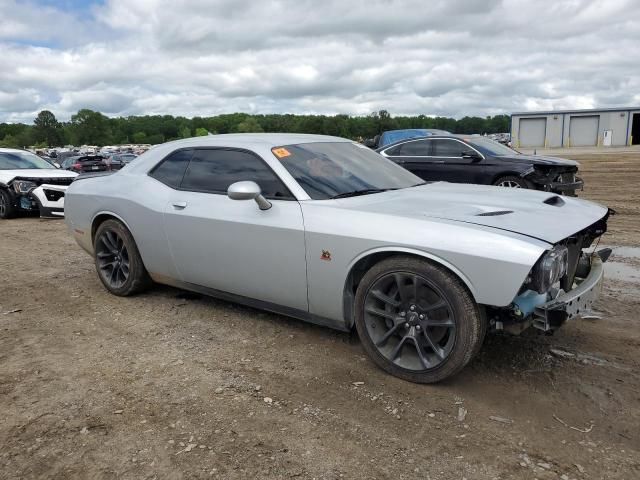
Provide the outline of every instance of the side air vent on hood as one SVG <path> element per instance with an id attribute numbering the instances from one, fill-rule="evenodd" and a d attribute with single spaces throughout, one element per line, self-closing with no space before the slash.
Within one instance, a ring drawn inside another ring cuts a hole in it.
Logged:
<path id="1" fill-rule="evenodd" d="M 475 216 L 496 216 L 505 215 L 513 213 L 513 211 L 507 210 L 504 210 L 500 211 L 492 211 L 480 213 Z"/>
<path id="2" fill-rule="evenodd" d="M 563 199 L 559 196 L 558 195 L 554 195 L 554 196 L 547 198 L 543 203 L 550 205 L 559 207 L 564 205 L 565 203 Z"/>

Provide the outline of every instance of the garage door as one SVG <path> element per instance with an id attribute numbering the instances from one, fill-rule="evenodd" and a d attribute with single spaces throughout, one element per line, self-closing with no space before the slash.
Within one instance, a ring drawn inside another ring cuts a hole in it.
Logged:
<path id="1" fill-rule="evenodd" d="M 570 123 L 569 138 L 571 146 L 596 146 L 598 137 L 599 115 L 593 116 L 575 116 L 570 118 Z"/>
<path id="2" fill-rule="evenodd" d="M 519 125 L 519 147 L 542 147 L 545 145 L 546 123 L 546 118 L 521 118 Z"/>

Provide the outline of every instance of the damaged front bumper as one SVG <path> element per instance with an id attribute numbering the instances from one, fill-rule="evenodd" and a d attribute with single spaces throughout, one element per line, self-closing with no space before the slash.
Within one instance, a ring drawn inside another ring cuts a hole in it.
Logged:
<path id="1" fill-rule="evenodd" d="M 29 192 L 29 196 L 36 204 L 42 218 L 64 218 L 64 199 L 65 193 L 68 187 L 66 186 L 44 184 L 34 189 Z"/>
<path id="2" fill-rule="evenodd" d="M 554 173 L 543 172 L 532 168 L 522 174 L 522 177 L 527 179 L 534 183 L 540 190 L 571 196 L 575 196 L 575 191 L 582 191 L 584 188 L 584 181 L 574 172 Z"/>
<path id="3" fill-rule="evenodd" d="M 580 177 L 576 177 L 574 181 L 566 183 L 564 182 L 551 182 L 546 185 L 546 190 L 557 193 L 573 193 L 579 190 L 583 190 L 584 186 L 584 182 Z"/>
<path id="4" fill-rule="evenodd" d="M 611 249 L 604 249 L 591 255 L 589 273 L 585 278 L 576 281 L 577 285 L 572 289 L 559 295 L 534 309 L 533 316 L 533 326 L 543 331 L 552 331 L 560 327 L 566 320 L 578 317 L 589 312 L 593 303 L 598 299 L 601 292 L 604 278 L 604 264 L 611 253 Z"/>

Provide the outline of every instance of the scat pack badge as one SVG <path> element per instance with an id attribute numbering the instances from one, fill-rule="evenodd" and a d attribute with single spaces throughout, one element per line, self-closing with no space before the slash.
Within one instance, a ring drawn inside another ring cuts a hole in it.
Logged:
<path id="1" fill-rule="evenodd" d="M 331 256 L 331 252 L 327 250 L 322 250 L 321 256 L 320 259 L 326 261 L 330 261 L 332 260 Z"/>

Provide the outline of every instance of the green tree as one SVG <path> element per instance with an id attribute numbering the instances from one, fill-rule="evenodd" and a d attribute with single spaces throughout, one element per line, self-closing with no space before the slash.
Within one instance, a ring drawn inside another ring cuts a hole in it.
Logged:
<path id="1" fill-rule="evenodd" d="M 209 132 L 208 131 L 206 128 L 199 127 L 197 128 L 196 129 L 195 136 L 207 136 Z"/>
<path id="2" fill-rule="evenodd" d="M 99 112 L 96 112 L 89 109 L 81 109 L 76 114 L 71 117 L 71 136 L 72 140 L 75 145 L 82 145 L 82 144 L 103 146 L 112 143 L 112 133 L 110 125 L 109 118 Z"/>
<path id="3" fill-rule="evenodd" d="M 142 132 L 137 132 L 132 135 L 132 139 L 133 143 L 138 144 L 142 144 L 147 143 L 147 137 L 146 133 Z"/>
<path id="4" fill-rule="evenodd" d="M 47 110 L 42 110 L 34 120 L 34 136 L 36 141 L 45 143 L 48 146 L 57 146 L 61 145 L 62 135 L 61 126 L 52 112 Z"/>
<path id="5" fill-rule="evenodd" d="M 4 136 L 4 137 L 0 142 L 0 147 L 11 148 L 19 148 L 20 146 L 18 142 L 18 140 L 16 136 L 9 134 L 8 134 Z"/>
<path id="6" fill-rule="evenodd" d="M 265 132 L 260 124 L 256 119 L 252 117 L 248 117 L 237 125 L 236 124 L 235 131 L 239 133 L 248 133 Z"/>
<path id="7" fill-rule="evenodd" d="M 182 138 L 189 138 L 192 136 L 190 128 L 187 126 L 183 126 L 179 131 L 179 137 Z"/>

